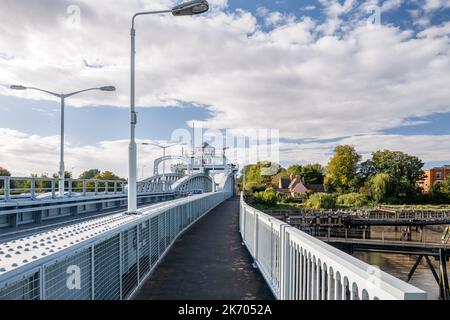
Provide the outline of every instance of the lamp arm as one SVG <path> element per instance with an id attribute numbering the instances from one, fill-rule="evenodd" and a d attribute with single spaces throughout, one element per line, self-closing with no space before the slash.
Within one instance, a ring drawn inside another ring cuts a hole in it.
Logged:
<path id="1" fill-rule="evenodd" d="M 42 92 L 55 96 L 59 98 L 60 98 L 64 95 L 56 93 L 49 91 L 34 87 L 25 87 L 29 90 L 41 91 Z"/>
<path id="2" fill-rule="evenodd" d="M 145 15 L 157 14 L 170 13 L 173 11 L 171 10 L 159 10 L 161 11 L 156 11 L 140 12 L 135 14 L 132 18 L 132 29 L 134 29 L 135 25 L 135 21 L 138 16 Z"/>
<path id="3" fill-rule="evenodd" d="M 65 98 L 70 97 L 84 92 L 96 90 L 100 90 L 100 88 L 88 88 L 90 89 L 86 89 L 74 92 L 67 94 L 64 95 Z"/>

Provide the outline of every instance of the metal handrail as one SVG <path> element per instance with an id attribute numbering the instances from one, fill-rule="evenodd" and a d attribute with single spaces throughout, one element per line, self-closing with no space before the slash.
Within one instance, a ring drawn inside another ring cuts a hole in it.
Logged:
<path id="1" fill-rule="evenodd" d="M 426 293 L 388 274 L 329 245 L 322 241 L 248 205 L 241 195 L 240 230 L 244 242 L 258 267 L 277 298 L 283 300 L 355 300 L 384 299 L 389 300 L 426 299 Z"/>
<path id="2" fill-rule="evenodd" d="M 51 198 L 56 198 L 59 185 L 59 178 L 19 177 L 0 176 L 0 199 L 6 202 L 19 199 L 24 200 L 36 200 L 41 195 L 51 193 Z M 122 180 L 79 179 L 66 179 L 65 181 L 64 189 L 66 196 L 71 197 L 78 193 L 84 196 L 88 194 L 94 194 L 96 195 L 100 193 L 107 194 L 126 194 L 125 186 L 126 182 Z"/>

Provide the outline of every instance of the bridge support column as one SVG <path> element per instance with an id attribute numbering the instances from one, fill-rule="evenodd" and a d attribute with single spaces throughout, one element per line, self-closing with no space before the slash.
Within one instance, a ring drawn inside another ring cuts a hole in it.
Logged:
<path id="1" fill-rule="evenodd" d="M 447 266 L 446 262 L 447 258 L 446 249 L 441 248 L 440 251 L 440 275 L 439 279 L 440 279 L 439 283 L 440 287 L 440 298 L 443 300 L 450 300 L 450 290 L 449 286 L 447 270 Z"/>

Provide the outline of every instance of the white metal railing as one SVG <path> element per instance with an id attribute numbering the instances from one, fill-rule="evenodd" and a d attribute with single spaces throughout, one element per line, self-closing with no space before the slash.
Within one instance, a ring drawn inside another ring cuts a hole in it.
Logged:
<path id="1" fill-rule="evenodd" d="M 345 253 L 305 233 L 246 204 L 242 195 L 241 197 L 240 210 L 240 230 L 243 240 L 254 260 L 277 299 L 284 300 L 421 300 L 427 297 L 425 292 L 404 282 L 382 271 L 377 266 L 372 266 Z"/>
<path id="2" fill-rule="evenodd" d="M 58 195 L 59 179 L 51 178 L 36 178 L 30 177 L 26 178 L 18 177 L 2 177 L 0 179 L 0 201 L 23 200 L 33 200 L 45 198 L 56 198 Z M 108 194 L 126 194 L 125 181 L 119 180 L 103 180 L 67 179 L 65 181 L 64 189 L 66 197 Z"/>
<path id="3" fill-rule="evenodd" d="M 131 215 L 119 214 L 100 218 L 60 228 L 7 243 L 0 243 L 0 300 L 108 300 L 129 299 L 152 272 L 181 234 L 210 210 L 233 195 L 229 191 L 199 195 L 167 202 L 141 209 L 142 215 Z"/>

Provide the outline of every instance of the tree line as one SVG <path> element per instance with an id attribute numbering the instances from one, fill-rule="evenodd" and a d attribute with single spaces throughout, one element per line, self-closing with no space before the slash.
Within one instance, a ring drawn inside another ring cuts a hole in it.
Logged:
<path id="1" fill-rule="evenodd" d="M 430 193 L 424 193 L 419 184 L 425 177 L 423 169 L 424 164 L 418 157 L 397 151 L 381 150 L 374 152 L 368 160 L 362 162 L 362 156 L 357 153 L 353 146 L 345 145 L 335 147 L 333 156 L 329 160 L 327 166 L 323 167 L 319 164 L 308 164 L 303 166 L 299 164 L 292 165 L 286 169 L 280 166 L 276 176 L 261 176 L 262 169 L 273 164 L 261 162 L 254 165 L 247 166 L 243 169 L 246 176 L 245 191 L 253 196 L 254 200 L 270 206 L 280 202 L 292 201 L 297 199 L 283 199 L 276 191 L 281 178 L 288 178 L 292 176 L 300 176 L 305 184 L 325 184 L 326 193 L 312 194 L 302 194 L 304 205 L 313 208 L 327 208 L 339 206 L 352 206 L 359 207 L 377 204 L 450 204 L 450 179 L 432 186 Z"/>
<path id="2" fill-rule="evenodd" d="M 97 169 L 91 169 L 85 171 L 79 175 L 78 179 L 83 180 L 99 180 L 122 181 L 127 181 L 114 173 L 110 171 L 101 171 Z M 11 187 L 15 189 L 20 189 L 25 190 L 31 187 L 31 181 L 11 181 Z M 46 191 L 51 191 L 51 181 L 36 181 L 36 188 Z M 59 173 L 55 173 L 50 177 L 46 174 L 31 174 L 29 178 L 55 179 L 59 179 Z M 0 166 L 0 176 L 11 176 L 10 171 Z M 65 170 L 65 179 L 73 179 L 73 173 Z M 73 187 L 80 190 L 83 186 L 83 182 L 75 182 Z M 88 182 L 86 186 L 89 190 L 94 188 L 94 182 Z M 0 181 L 0 189 L 4 188 L 3 181 Z M 101 188 L 106 188 L 104 183 L 99 186 Z"/>

